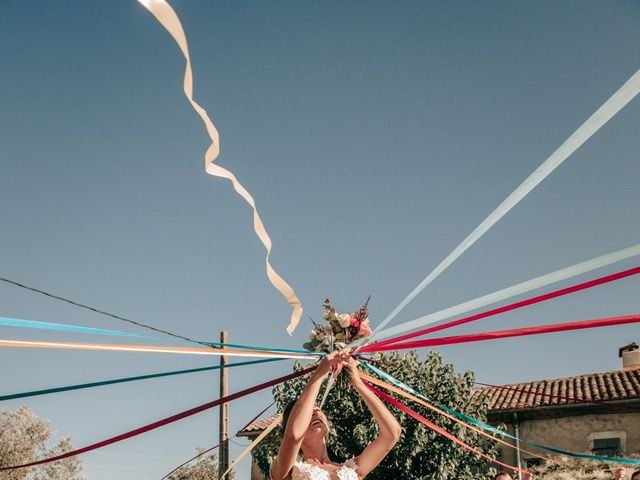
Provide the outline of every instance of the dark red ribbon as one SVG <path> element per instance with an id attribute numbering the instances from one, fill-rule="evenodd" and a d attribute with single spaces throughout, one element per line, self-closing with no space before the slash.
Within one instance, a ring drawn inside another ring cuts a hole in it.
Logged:
<path id="1" fill-rule="evenodd" d="M 631 269 L 626 270 L 585 282 L 568 287 L 555 291 L 527 299 L 511 304 L 469 316 L 453 321 L 396 337 L 367 345 L 359 351 L 363 353 L 367 352 L 378 351 L 381 346 L 399 342 L 438 331 L 467 323 L 541 302 L 590 288 L 624 278 L 640 273 L 640 267 L 636 267 Z"/>
<path id="2" fill-rule="evenodd" d="M 221 445 L 219 443 L 199 453 L 183 463 L 176 467 L 165 475 L 161 480 L 164 480 L 170 476 L 175 472 L 184 466 L 190 463 L 194 460 L 216 449 Z M 277 402 L 274 401 L 255 416 L 244 426 L 238 430 L 238 432 L 233 437 L 237 437 L 238 433 L 242 431 L 254 422 L 263 414 Z"/>
<path id="3" fill-rule="evenodd" d="M 391 344 L 376 348 L 374 352 L 393 350 L 410 349 L 471 342 L 521 336 L 533 335 L 574 330 L 604 327 L 634 323 L 640 322 L 640 314 L 633 315 L 613 317 L 591 320 L 539 326 L 516 329 L 488 332 L 421 340 Z"/>
<path id="4" fill-rule="evenodd" d="M 0 471 L 29 467 L 52 462 L 64 459 L 104 447 L 114 443 L 122 441 L 158 428 L 207 410 L 258 391 L 281 383 L 306 374 L 314 370 L 317 367 L 311 367 L 249 388 L 193 408 L 180 413 L 138 428 L 111 438 L 98 442 L 88 446 L 53 457 L 40 460 L 21 465 L 6 467 L 0 467 Z"/>
<path id="5" fill-rule="evenodd" d="M 164 480 L 171 476 L 172 474 L 189 463 L 205 454 L 210 452 L 216 449 L 220 446 L 220 442 L 212 447 L 203 451 L 176 467 L 168 473 L 163 476 L 161 480 Z"/>
<path id="6" fill-rule="evenodd" d="M 448 432 L 427 419 L 407 406 L 380 390 L 365 382 L 366 386 L 382 399 L 406 413 L 416 420 L 422 423 L 437 433 L 454 442 L 466 449 L 493 463 L 497 464 L 514 471 L 518 471 L 526 474 L 530 474 L 530 472 L 518 468 L 501 462 L 492 458 L 484 453 L 460 440 Z"/>

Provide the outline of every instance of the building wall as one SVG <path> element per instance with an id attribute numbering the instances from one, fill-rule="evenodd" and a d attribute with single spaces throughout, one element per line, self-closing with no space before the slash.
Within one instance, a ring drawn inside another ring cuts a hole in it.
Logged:
<path id="1" fill-rule="evenodd" d="M 615 414 L 592 414 L 558 418 L 521 421 L 519 425 L 519 434 L 521 439 L 566 450 L 582 453 L 590 453 L 593 447 L 593 438 L 620 437 L 622 441 L 623 454 L 640 453 L 640 413 L 617 413 Z M 502 460 L 511 465 L 516 465 L 516 454 L 514 449 L 502 446 Z M 544 451 L 522 444 L 521 448 L 537 453 L 544 454 Z M 523 454 L 522 465 L 526 467 L 526 460 L 534 456 Z M 514 435 L 514 426 L 508 423 L 508 433 Z"/>

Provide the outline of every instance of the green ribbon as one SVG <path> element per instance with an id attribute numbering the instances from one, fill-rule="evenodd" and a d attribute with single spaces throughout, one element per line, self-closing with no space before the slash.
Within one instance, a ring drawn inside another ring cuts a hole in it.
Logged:
<path id="1" fill-rule="evenodd" d="M 609 457 L 573 452 L 555 448 L 524 440 L 511 435 L 488 424 L 430 400 L 412 388 L 379 369 L 367 362 L 360 362 L 380 377 L 396 386 L 460 419 L 478 427 L 504 437 L 547 451 L 568 456 L 606 462 L 615 462 L 636 465 L 640 465 L 640 460 L 618 457 Z"/>

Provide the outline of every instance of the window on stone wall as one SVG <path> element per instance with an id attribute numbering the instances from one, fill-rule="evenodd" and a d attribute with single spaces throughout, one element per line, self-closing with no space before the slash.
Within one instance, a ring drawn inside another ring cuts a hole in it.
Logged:
<path id="1" fill-rule="evenodd" d="M 620 455 L 621 451 L 621 443 L 620 438 L 603 438 L 599 439 L 593 439 L 593 453 L 597 455 L 608 456 L 616 456 Z"/>

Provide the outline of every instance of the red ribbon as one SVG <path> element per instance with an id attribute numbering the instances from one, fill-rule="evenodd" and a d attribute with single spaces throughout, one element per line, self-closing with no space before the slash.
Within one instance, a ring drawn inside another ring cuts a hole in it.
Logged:
<path id="1" fill-rule="evenodd" d="M 220 442 L 212 447 L 197 454 L 197 455 L 193 457 L 176 467 L 171 471 L 163 476 L 161 480 L 164 480 L 171 476 L 172 474 L 184 466 L 188 464 L 194 460 L 207 453 L 216 449 L 220 446 Z"/>
<path id="2" fill-rule="evenodd" d="M 381 398 L 392 405 L 401 410 L 437 433 L 454 442 L 466 449 L 493 463 L 497 464 L 510 470 L 530 475 L 530 472 L 518 468 L 501 462 L 492 458 L 484 453 L 460 440 L 445 430 L 433 423 L 410 408 L 387 394 L 367 383 L 365 383 L 368 388 Z"/>
<path id="3" fill-rule="evenodd" d="M 306 374 L 314 370 L 317 367 L 311 367 L 249 388 L 193 408 L 180 413 L 119 435 L 93 444 L 88 446 L 53 457 L 15 466 L 5 467 L 1 467 L 0 471 L 29 467 L 52 462 L 64 459 L 104 447 L 114 443 L 122 441 L 188 417 L 250 394 L 269 387 Z"/>
<path id="4" fill-rule="evenodd" d="M 188 464 L 194 460 L 219 447 L 221 443 L 219 443 L 199 453 L 193 457 L 176 467 L 171 471 L 164 476 L 161 480 L 164 480 L 170 476 L 175 472 L 184 466 Z M 270 408 L 277 402 L 274 401 L 269 405 L 265 408 L 247 423 L 244 427 L 240 428 L 234 436 L 235 437 L 242 431 L 250 425 L 255 421 Z"/>
<path id="5" fill-rule="evenodd" d="M 405 342 L 382 346 L 375 349 L 376 352 L 382 351 L 419 348 L 488 340 L 493 340 L 503 338 L 541 334 L 574 330 L 604 327 L 634 323 L 640 322 L 640 313 L 635 315 L 612 317 L 601 319 L 547 325 L 489 332 L 471 334 Z"/>
<path id="6" fill-rule="evenodd" d="M 508 305 L 465 317 L 464 318 L 403 335 L 368 345 L 359 350 L 363 353 L 375 351 L 378 351 L 381 346 L 399 342 L 452 327 L 468 323 L 477 320 L 517 309 L 590 288 L 624 278 L 640 273 L 640 267 L 636 267 L 631 269 L 619 272 L 565 288 L 556 291 L 533 297 Z"/>

